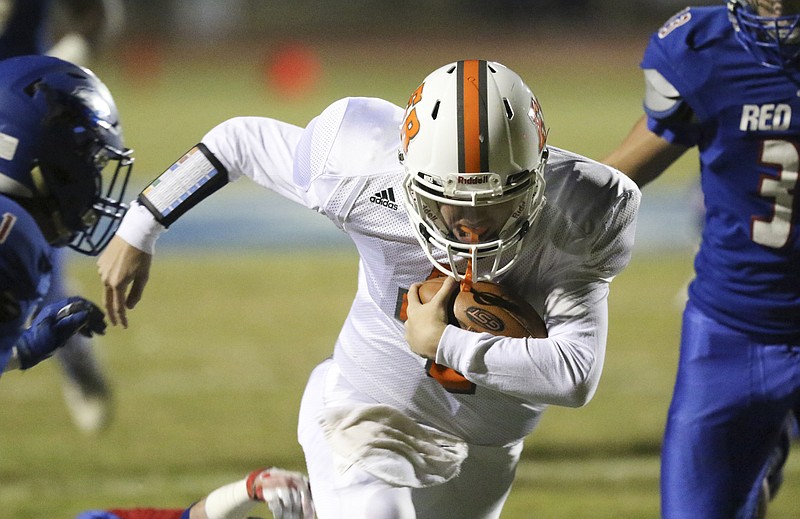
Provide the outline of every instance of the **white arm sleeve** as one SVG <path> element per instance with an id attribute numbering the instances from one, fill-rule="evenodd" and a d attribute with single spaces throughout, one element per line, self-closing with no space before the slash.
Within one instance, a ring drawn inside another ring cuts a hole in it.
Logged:
<path id="1" fill-rule="evenodd" d="M 608 321 L 606 299 L 608 285 L 604 283 L 595 287 L 583 314 L 565 323 L 551 324 L 546 339 L 514 339 L 467 331 L 448 325 L 440 343 L 435 362 L 451 367 L 479 386 L 485 386 L 532 403 L 541 403 L 571 407 L 578 407 L 587 403 L 593 396 L 600 379 L 605 352 Z"/>
<path id="2" fill-rule="evenodd" d="M 303 203 L 301 196 L 302 191 L 296 188 L 292 181 L 292 175 L 295 147 L 303 132 L 303 128 L 267 118 L 243 117 L 225 121 L 206 134 L 202 141 L 221 164 L 225 167 L 229 182 L 245 176 L 262 186 L 273 190 L 296 202 Z M 133 246 L 145 252 L 153 254 L 158 236 L 165 231 L 165 227 L 159 223 L 148 209 L 134 200 L 116 234 Z"/>
<path id="3" fill-rule="evenodd" d="M 224 122 L 213 129 L 203 137 L 202 141 L 227 170 L 230 183 L 243 176 L 298 203 L 306 205 L 303 199 L 303 191 L 296 186 L 293 180 L 296 147 L 303 134 L 304 128 L 272 119 L 259 117 L 238 117 Z"/>
<path id="4" fill-rule="evenodd" d="M 245 479 L 225 485 L 211 492 L 205 500 L 204 509 L 206 516 L 210 519 L 241 519 L 255 506 L 256 502 L 249 499 L 247 487 L 247 479 Z"/>

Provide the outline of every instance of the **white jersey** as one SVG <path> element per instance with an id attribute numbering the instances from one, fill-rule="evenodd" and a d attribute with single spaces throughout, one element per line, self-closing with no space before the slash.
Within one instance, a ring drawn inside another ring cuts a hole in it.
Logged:
<path id="1" fill-rule="evenodd" d="M 501 446 L 516 443 L 532 431 L 547 404 L 581 406 L 593 396 L 602 370 L 606 340 L 608 283 L 625 267 L 630 257 L 640 193 L 634 183 L 615 170 L 575 154 L 551 147 L 545 174 L 547 204 L 526 236 L 519 261 L 498 280 L 524 297 L 544 317 L 550 337 L 543 339 L 514 339 L 469 332 L 449 325 L 439 345 L 436 362 L 457 370 L 477 386 L 474 394 L 451 394 L 424 372 L 425 361 L 408 348 L 400 315 L 403 298 L 410 285 L 426 279 L 434 269 L 413 234 L 402 200 L 404 172 L 398 158 L 399 130 L 404 110 L 388 102 L 371 98 L 348 98 L 334 103 L 304 129 L 271 119 L 251 117 L 231 119 L 209 132 L 202 141 L 227 169 L 231 181 L 243 176 L 323 214 L 352 238 L 360 256 L 357 294 L 335 345 L 333 358 L 349 384 L 375 402 L 389 404 L 423 424 L 457 436 L 472 444 Z"/>

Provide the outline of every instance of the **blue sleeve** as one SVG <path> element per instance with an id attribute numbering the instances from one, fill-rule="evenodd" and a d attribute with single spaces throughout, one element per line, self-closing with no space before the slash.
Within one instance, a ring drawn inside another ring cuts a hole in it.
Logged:
<path id="1" fill-rule="evenodd" d="M 646 108 L 649 129 L 670 142 L 690 147 L 698 145 L 703 137 L 703 122 L 708 120 L 713 109 L 708 102 L 717 94 L 713 85 L 708 84 L 715 65 L 714 43 L 730 37 L 731 27 L 724 7 L 686 8 L 669 19 L 651 38 L 640 65 L 643 70 L 656 70 L 678 91 L 681 100 L 679 109 L 664 113 L 655 112 Z"/>
<path id="2" fill-rule="evenodd" d="M 657 71 L 681 94 L 681 100 L 674 109 L 668 112 L 656 112 L 649 109 L 645 104 L 644 109 L 648 119 L 648 127 L 652 132 L 670 142 L 688 147 L 694 147 L 700 139 L 700 129 L 690 100 L 691 96 L 691 89 L 688 83 L 674 65 L 685 58 L 682 46 L 684 42 L 680 37 L 681 32 L 673 30 L 664 37 L 664 28 L 670 26 L 668 21 L 660 31 L 653 35 L 648 46 L 645 51 L 641 65 L 642 69 L 652 69 Z"/>
<path id="3" fill-rule="evenodd" d="M 52 267 L 52 275 L 49 290 L 43 304 L 47 304 L 53 302 L 63 299 L 73 294 L 68 293 L 68 288 L 66 280 L 66 270 L 67 254 L 71 253 L 68 247 L 53 248 L 51 259 Z"/>
<path id="4" fill-rule="evenodd" d="M 28 319 L 49 289 L 52 266 L 51 259 L 52 249 L 45 239 L 32 217 L 18 205 L 6 197 L 0 196 L 0 288 L 0 356 L 3 369 L 8 360 L 8 353 L 19 338 Z"/>

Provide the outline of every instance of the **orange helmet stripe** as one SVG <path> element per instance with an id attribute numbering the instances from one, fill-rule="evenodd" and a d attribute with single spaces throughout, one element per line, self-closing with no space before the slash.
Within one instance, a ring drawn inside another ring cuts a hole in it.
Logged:
<path id="1" fill-rule="evenodd" d="M 487 62 L 482 60 L 469 60 L 457 62 L 458 104 L 459 159 L 459 173 L 475 173 L 488 171 L 488 130 L 486 96 L 487 84 Z"/>

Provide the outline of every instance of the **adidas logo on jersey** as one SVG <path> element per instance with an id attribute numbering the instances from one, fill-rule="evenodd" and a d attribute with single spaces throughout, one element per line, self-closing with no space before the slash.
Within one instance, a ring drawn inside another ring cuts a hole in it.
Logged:
<path id="1" fill-rule="evenodd" d="M 390 187 L 377 193 L 370 197 L 370 202 L 386 207 L 393 210 L 397 210 L 398 206 L 396 202 L 393 188 Z"/>

